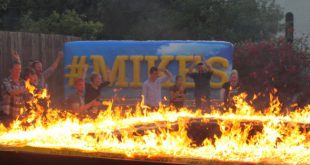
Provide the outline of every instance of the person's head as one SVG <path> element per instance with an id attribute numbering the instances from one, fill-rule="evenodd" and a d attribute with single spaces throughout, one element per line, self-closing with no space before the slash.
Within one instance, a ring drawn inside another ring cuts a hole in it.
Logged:
<path id="1" fill-rule="evenodd" d="M 201 62 L 197 64 L 197 71 L 199 72 L 203 72 L 204 70 L 204 66 L 202 62 Z"/>
<path id="2" fill-rule="evenodd" d="M 79 93 L 83 93 L 85 88 L 85 80 L 81 78 L 76 78 L 74 82 L 74 86 L 77 92 Z"/>
<path id="3" fill-rule="evenodd" d="M 102 78 L 100 74 L 95 72 L 96 73 L 92 73 L 90 77 L 90 80 L 93 85 L 97 87 L 102 83 Z"/>
<path id="4" fill-rule="evenodd" d="M 32 63 L 32 68 L 34 69 L 38 76 L 41 75 L 42 71 L 43 73 L 43 67 L 41 62 L 37 60 Z"/>
<path id="5" fill-rule="evenodd" d="M 31 84 L 36 84 L 36 83 L 38 79 L 37 75 L 33 68 L 27 67 L 24 71 L 24 72 L 23 76 L 24 80 L 29 80 Z"/>
<path id="6" fill-rule="evenodd" d="M 154 81 L 158 78 L 159 74 L 158 72 L 158 68 L 156 67 L 151 67 L 150 72 L 149 70 L 150 75 L 150 79 Z"/>
<path id="7" fill-rule="evenodd" d="M 232 69 L 232 72 L 230 76 L 230 82 L 235 82 L 233 83 L 238 82 L 239 78 L 238 73 L 238 71 L 234 69 L 233 71 Z"/>
<path id="8" fill-rule="evenodd" d="M 18 62 L 14 62 L 11 64 L 10 71 L 10 75 L 12 79 L 18 79 L 20 78 L 21 70 L 22 67 L 20 63 Z"/>
<path id="9" fill-rule="evenodd" d="M 177 75 L 175 79 L 175 81 L 176 85 L 181 86 L 183 83 L 183 77 L 181 75 Z"/>

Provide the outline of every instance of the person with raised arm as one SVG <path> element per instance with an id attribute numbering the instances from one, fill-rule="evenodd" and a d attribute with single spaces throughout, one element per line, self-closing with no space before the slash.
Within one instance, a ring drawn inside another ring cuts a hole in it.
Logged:
<path id="1" fill-rule="evenodd" d="M 210 100 L 209 96 L 210 92 L 210 81 L 213 74 L 213 72 L 210 66 L 206 65 L 208 66 L 205 67 L 204 63 L 201 62 L 196 65 L 197 71 L 198 72 L 193 72 L 195 66 L 194 62 L 193 62 L 187 74 L 187 76 L 193 79 L 195 85 L 194 90 L 195 104 L 197 109 L 201 109 L 205 111 L 210 112 Z"/>
<path id="2" fill-rule="evenodd" d="M 38 77 L 38 82 L 37 86 L 42 89 L 44 88 L 48 88 L 46 80 L 54 73 L 62 59 L 63 59 L 64 55 L 62 51 L 58 51 L 57 56 L 55 60 L 50 67 L 43 71 L 43 66 L 41 62 L 37 60 L 33 61 L 31 67 L 35 70 Z"/>
<path id="3" fill-rule="evenodd" d="M 159 107 L 159 103 L 162 101 L 161 94 L 161 87 L 162 83 L 166 82 L 172 79 L 172 74 L 166 69 L 159 69 L 156 67 L 151 67 L 149 73 L 150 74 L 149 78 L 145 81 L 143 85 L 142 94 L 144 98 L 144 105 L 148 106 L 149 107 L 153 110 L 155 110 Z M 165 75 L 166 76 L 159 77 L 159 72 L 163 72 Z"/>

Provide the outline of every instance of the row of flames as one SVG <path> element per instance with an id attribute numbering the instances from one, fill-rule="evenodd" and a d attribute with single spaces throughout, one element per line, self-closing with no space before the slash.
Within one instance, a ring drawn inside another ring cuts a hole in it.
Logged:
<path id="1" fill-rule="evenodd" d="M 27 82 L 26 88 L 35 96 L 30 102 L 32 106 L 33 110 L 27 112 L 27 116 L 22 110 L 20 117 L 15 120 L 8 128 L 0 123 L 0 149 L 29 147 L 46 148 L 53 150 L 76 150 L 80 152 L 89 154 L 96 153 L 103 153 L 122 154 L 129 158 L 135 159 L 142 156 L 148 159 L 162 157 L 183 158 L 205 160 L 231 161 L 294 164 L 310 164 L 310 132 L 307 128 L 310 124 L 310 105 L 302 108 L 297 108 L 293 111 L 285 115 L 280 114 L 281 104 L 276 97 L 271 97 L 269 108 L 259 111 L 256 110 L 244 100 L 246 95 L 242 94 L 234 98 L 236 108 L 235 112 L 229 111 L 222 113 L 214 109 L 211 114 L 204 114 L 199 111 L 193 112 L 187 108 L 183 108 L 178 111 L 170 107 L 162 107 L 156 112 L 148 112 L 139 104 L 134 108 L 116 107 L 112 106 L 112 102 L 108 102 L 108 107 L 105 111 L 101 111 L 96 118 L 88 117 L 81 119 L 75 115 L 63 110 L 53 109 L 44 109 L 37 101 L 42 98 L 49 98 L 46 90 L 39 94 L 35 94 L 35 89 Z M 212 119 L 216 119 L 221 132 L 221 136 L 214 135 L 214 138 L 206 138 L 201 145 L 195 146 L 192 141 L 188 136 L 187 130 L 189 119 L 201 118 L 206 123 Z M 249 135 L 255 123 L 260 123 L 263 129 L 252 136 Z M 141 129 L 148 124 L 154 124 L 159 129 L 145 129 L 143 134 L 136 133 L 137 129 Z M 178 129 L 172 129 L 174 124 L 178 124 Z M 251 121 L 244 125 L 240 124 L 245 121 Z"/>

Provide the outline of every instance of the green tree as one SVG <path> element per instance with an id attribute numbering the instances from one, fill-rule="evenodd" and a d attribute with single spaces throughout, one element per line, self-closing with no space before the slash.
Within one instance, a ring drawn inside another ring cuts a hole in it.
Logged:
<path id="1" fill-rule="evenodd" d="M 10 1 L 11 0 L 0 0 L 0 10 L 6 10 L 8 5 Z"/>
<path id="2" fill-rule="evenodd" d="M 187 35 L 186 38 L 195 39 L 210 39 L 235 41 L 253 40 L 257 40 L 269 38 L 276 34 L 280 29 L 279 21 L 284 17 L 279 6 L 275 5 L 275 3 L 271 1 L 267 2 L 266 0 L 203 0 L 189 1 L 177 0 L 175 3 L 174 8 L 176 12 L 176 24 L 175 28 L 181 31 L 185 31 Z"/>
<path id="3" fill-rule="evenodd" d="M 61 14 L 68 10 L 74 10 L 79 16 L 83 21 L 101 22 L 96 19 L 97 11 L 96 7 L 99 0 L 40 0 L 0 0 L 0 7 L 2 3 L 3 5 L 2 1 L 6 2 L 6 7 L 2 11 L 0 8 L 0 30 L 14 30 L 16 31 L 21 30 L 22 25 L 21 25 L 23 17 L 27 17 L 32 20 L 35 21 L 48 18 L 54 11 L 57 13 Z"/>
<path id="4" fill-rule="evenodd" d="M 77 35 L 87 37 L 86 32 L 90 31 L 91 38 L 104 39 L 136 39 L 140 40 L 155 39 L 181 39 L 204 40 L 226 40 L 234 42 L 251 40 L 254 41 L 273 38 L 282 28 L 280 22 L 283 18 L 283 13 L 281 8 L 272 0 L 52 0 L 43 1 L 37 0 L 2 0 L 7 2 L 7 8 L 3 11 L 0 10 L 0 29 L 9 30 L 19 30 L 21 29 L 30 31 Z M 66 14 L 73 19 L 66 18 L 66 22 L 61 20 L 66 11 L 76 11 L 72 14 Z M 82 22 L 78 27 L 70 27 L 67 23 L 72 21 L 75 23 Z M 104 31 L 89 27 L 98 27 L 99 24 L 104 24 Z M 51 21 L 57 21 L 52 24 Z M 83 30 L 82 27 L 88 28 Z M 64 27 L 69 29 L 62 29 Z"/>
<path id="5" fill-rule="evenodd" d="M 21 20 L 21 30 L 26 31 L 32 32 L 51 33 L 63 34 L 70 35 L 79 36 L 85 39 L 96 39 L 98 34 L 103 32 L 103 24 L 99 22 L 89 21 L 83 21 L 77 13 L 73 10 L 67 10 L 62 14 L 60 14 L 55 11 L 49 16 L 47 18 L 41 19 L 40 19 L 36 21 L 31 18 L 32 13 L 29 13 L 23 16 Z"/>
<path id="6" fill-rule="evenodd" d="M 204 40 L 226 40 L 234 42 L 240 41 L 253 40 L 253 41 L 272 38 L 277 32 L 281 31 L 282 26 L 280 22 L 283 18 L 283 13 L 280 7 L 272 0 L 182 0 L 151 0 L 146 2 L 142 0 L 131 0 L 129 4 L 121 0 L 106 0 L 98 3 L 102 8 L 101 18 L 105 23 L 106 37 L 110 39 L 138 39 L 142 40 L 149 39 L 181 39 Z"/>
<path id="7" fill-rule="evenodd" d="M 1 13 L 6 10 L 7 10 L 8 5 L 10 1 L 8 0 L 0 0 L 0 17 L 1 15 Z M 0 25 L 4 23 L 2 22 L 4 22 L 2 17 L 1 16 L 0 19 Z"/>

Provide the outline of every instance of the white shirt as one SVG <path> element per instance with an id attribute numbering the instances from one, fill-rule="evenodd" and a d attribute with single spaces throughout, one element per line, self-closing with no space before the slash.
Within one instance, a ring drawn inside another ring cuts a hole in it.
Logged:
<path id="1" fill-rule="evenodd" d="M 158 78 L 153 82 L 152 83 L 149 79 L 144 82 L 143 87 L 144 104 L 148 106 L 153 106 L 158 107 L 160 102 L 161 102 L 161 84 L 171 79 L 169 78 L 171 77 L 165 76 L 163 77 Z"/>

